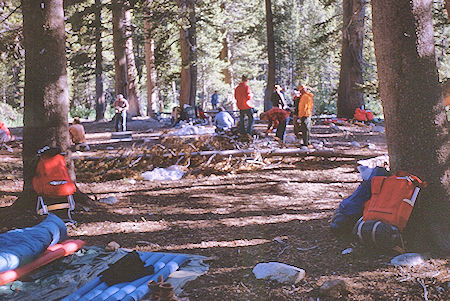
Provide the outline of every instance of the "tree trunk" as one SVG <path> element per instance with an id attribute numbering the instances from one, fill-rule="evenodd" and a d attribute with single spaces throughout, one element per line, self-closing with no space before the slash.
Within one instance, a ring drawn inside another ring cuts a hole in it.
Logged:
<path id="1" fill-rule="evenodd" d="M 102 52 L 102 28 L 101 17 L 102 5 L 101 0 L 95 0 L 95 43 L 96 47 L 95 58 L 95 71 L 96 93 L 95 105 L 96 109 L 96 121 L 103 120 L 106 108 L 103 81 L 103 69 L 102 65 L 103 61 Z"/>
<path id="2" fill-rule="evenodd" d="M 129 107 L 128 113 L 130 117 L 141 116 L 140 102 L 139 101 L 137 86 L 137 74 L 135 60 L 133 44 L 132 38 L 131 21 L 131 12 L 129 4 L 129 1 L 125 1 L 125 18 L 124 22 L 125 28 L 125 53 L 126 57 L 127 83 L 127 88 Z"/>
<path id="3" fill-rule="evenodd" d="M 449 21 L 450 19 L 450 0 L 445 0 L 445 6 L 447 13 L 447 17 Z"/>
<path id="4" fill-rule="evenodd" d="M 264 103 L 264 112 L 271 108 L 271 97 L 273 89 L 275 82 L 275 64 L 276 66 L 275 57 L 275 43 L 273 23 L 273 18 L 271 4 L 271 0 L 265 0 L 266 10 L 266 20 L 267 42 L 268 65 L 267 76 L 267 84 L 265 92 Z"/>
<path id="5" fill-rule="evenodd" d="M 153 116 L 158 109 L 158 103 L 159 101 L 158 96 L 158 92 L 156 88 L 156 71 L 155 66 L 154 47 L 154 41 L 151 36 L 151 29 L 152 25 L 150 19 L 150 15 L 146 14 L 144 21 L 145 39 L 145 58 L 147 73 L 147 116 Z M 146 5 L 147 9 L 150 6 L 153 0 L 147 0 Z"/>
<path id="6" fill-rule="evenodd" d="M 192 106 L 195 105 L 197 77 L 197 66 L 196 33 L 195 0 L 178 0 L 178 4 L 180 11 L 180 19 L 187 21 L 181 22 L 180 29 L 180 42 L 182 66 L 181 75 L 180 100 L 180 106 L 187 104 Z"/>
<path id="7" fill-rule="evenodd" d="M 198 73 L 197 68 L 198 70 L 197 60 L 198 56 L 197 51 L 196 25 L 195 0 L 188 0 L 186 1 L 189 14 L 189 22 L 190 26 L 188 30 L 188 39 L 190 50 L 190 59 L 189 57 L 190 65 L 190 74 L 191 72 L 190 80 L 191 78 L 190 85 L 191 85 L 189 103 L 192 107 L 196 105 L 197 91 L 197 81 Z"/>
<path id="8" fill-rule="evenodd" d="M 182 66 L 181 71 L 179 103 L 182 108 L 185 104 L 189 104 L 190 91 L 191 85 L 191 78 L 189 56 L 190 58 L 190 48 L 188 45 L 188 33 L 187 26 L 186 22 L 181 22 L 180 27 L 180 42 L 181 62 Z M 178 5 L 180 12 L 180 19 L 183 20 L 187 10 L 186 4 L 186 0 L 178 0 Z"/>
<path id="9" fill-rule="evenodd" d="M 364 101 L 362 92 L 358 90 L 357 84 L 363 84 L 362 69 L 362 63 L 363 59 L 362 52 L 363 48 L 364 26 L 364 22 L 365 12 L 363 0 L 343 0 L 343 18 L 342 41 L 342 47 L 340 77 L 338 90 L 337 111 L 338 117 L 352 118 L 356 109 L 364 105 Z"/>
<path id="10" fill-rule="evenodd" d="M 410 221 L 409 238 L 417 243 L 416 246 L 434 246 L 447 253 L 450 251 L 449 226 L 450 173 L 448 124 L 444 110 L 442 93 L 439 83 L 435 55 L 431 12 L 432 0 L 372 0 L 374 42 L 380 90 L 385 116 L 387 142 L 392 170 L 405 170 L 416 175 L 429 184 L 420 194 Z"/>
<path id="11" fill-rule="evenodd" d="M 128 99 L 127 78 L 126 46 L 125 27 L 125 10 L 123 0 L 112 0 L 112 11 L 113 33 L 113 48 L 114 54 L 115 76 L 115 91 L 116 95 L 121 94 Z"/>
<path id="12" fill-rule="evenodd" d="M 74 168 L 70 150 L 68 127 L 68 114 L 69 102 L 67 80 L 65 45 L 65 36 L 63 0 L 49 0 L 45 1 L 26 0 L 22 1 L 23 20 L 23 30 L 25 50 L 25 69 L 23 151 L 23 198 L 29 202 L 25 206 L 34 206 L 32 179 L 35 169 L 36 151 L 46 145 L 58 147 L 67 152 L 66 160 L 70 175 L 75 180 Z"/>

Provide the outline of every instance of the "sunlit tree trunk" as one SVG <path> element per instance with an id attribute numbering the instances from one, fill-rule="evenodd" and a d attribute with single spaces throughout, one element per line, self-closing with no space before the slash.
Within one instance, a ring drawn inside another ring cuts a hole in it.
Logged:
<path id="1" fill-rule="evenodd" d="M 22 0 L 23 20 L 23 31 L 25 51 L 24 127 L 23 132 L 23 178 L 24 182 L 23 191 L 24 199 L 28 202 L 27 206 L 34 206 L 35 199 L 30 197 L 33 195 L 32 178 L 34 174 L 34 162 L 37 150 L 47 145 L 60 147 L 63 151 L 68 151 L 66 158 L 71 177 L 75 180 L 73 162 L 71 158 L 68 128 L 68 113 L 69 103 L 67 82 L 65 36 L 63 0 L 48 0 L 44 1 L 30 0 Z"/>
<path id="2" fill-rule="evenodd" d="M 362 54 L 364 33 L 364 22 L 365 12 L 363 0 L 343 0 L 343 18 L 342 41 L 341 67 L 338 91 L 337 110 L 338 117 L 352 118 L 356 109 L 364 105 L 363 93 L 358 88 L 358 84 L 363 84 L 362 68 L 363 58 Z"/>
<path id="3" fill-rule="evenodd" d="M 112 0 L 113 41 L 115 72 L 115 90 L 116 94 L 122 94 L 126 98 L 127 98 L 130 105 L 128 112 L 129 116 L 140 116 L 140 107 L 137 92 L 136 70 L 134 56 L 132 39 L 131 38 L 131 15 L 129 1 L 123 0 Z"/>
<path id="4" fill-rule="evenodd" d="M 95 58 L 95 71 L 96 93 L 95 105 L 96 109 L 96 121 L 103 120 L 106 108 L 104 91 L 103 80 L 103 71 L 102 40 L 102 30 L 101 17 L 102 5 L 101 0 L 95 0 L 95 43 L 96 47 Z"/>
<path id="5" fill-rule="evenodd" d="M 180 25 L 180 44 L 182 65 L 181 76 L 180 98 L 179 99 L 181 107 L 185 104 L 193 106 L 195 104 L 197 84 L 197 64 L 196 33 L 195 0 L 178 0 L 178 4 L 180 11 L 180 20 L 184 20 Z"/>
<path id="6" fill-rule="evenodd" d="M 267 41 L 268 67 L 267 74 L 267 82 L 264 101 L 264 110 L 267 111 L 271 106 L 271 97 L 273 89 L 275 82 L 275 43 L 273 23 L 273 17 L 271 4 L 271 0 L 265 0 L 266 10 L 266 19 Z"/>
<path id="7" fill-rule="evenodd" d="M 138 95 L 137 78 L 137 73 L 134 52 L 132 36 L 131 23 L 131 11 L 129 5 L 129 0 L 125 4 L 125 36 L 126 40 L 125 45 L 126 65 L 127 75 L 127 83 L 128 101 L 130 106 L 128 113 L 131 117 L 137 116 L 141 116 L 141 111 L 139 99 Z"/>
<path id="8" fill-rule="evenodd" d="M 439 84 L 435 53 L 431 12 L 432 0 L 372 0 L 374 42 L 378 73 L 380 91 L 385 117 L 387 142 L 392 170 L 405 170 L 416 175 L 428 183 L 428 187 L 420 193 L 410 221 L 409 237 L 421 247 L 434 246 L 447 253 L 450 251 L 449 227 L 450 175 L 450 145 L 447 120 L 444 109 L 442 92 Z"/>
<path id="9" fill-rule="evenodd" d="M 154 46 L 154 41 L 151 36 L 151 30 L 152 26 L 149 13 L 146 13 L 144 22 L 145 36 L 145 58 L 147 73 L 147 116 L 153 116 L 158 109 L 158 103 L 159 101 L 158 96 L 158 92 L 156 88 L 156 71 L 155 67 Z M 148 10 L 153 0 L 146 0 L 146 7 Z"/>

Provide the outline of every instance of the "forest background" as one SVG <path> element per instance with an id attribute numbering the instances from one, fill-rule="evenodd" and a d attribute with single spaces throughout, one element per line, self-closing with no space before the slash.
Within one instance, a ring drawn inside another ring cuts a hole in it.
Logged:
<path id="1" fill-rule="evenodd" d="M 266 26 L 266 9 L 263 0 L 252 1 L 232 0 L 223 1 L 211 0 L 194 1 L 197 75 L 195 101 L 206 109 L 211 109 L 209 99 L 214 90 L 219 90 L 221 104 L 232 109 L 234 88 L 243 74 L 249 75 L 257 109 L 263 110 L 268 71 L 268 49 Z M 288 102 L 299 83 L 311 86 L 315 94 L 315 114 L 336 114 L 341 63 L 343 19 L 342 1 L 332 0 L 272 0 L 275 56 L 275 82 L 284 87 Z M 191 19 L 180 17 L 179 2 L 167 0 L 130 1 L 131 22 L 128 27 L 132 39 L 136 70 L 137 96 L 139 110 L 136 115 L 148 115 L 152 112 L 170 112 L 173 106 L 179 105 L 182 66 L 180 28 L 189 28 Z M 86 119 L 96 119 L 96 74 L 98 77 L 98 65 L 96 71 L 96 49 L 101 46 L 101 73 L 105 102 L 103 118 L 110 119 L 114 113 L 111 106 L 115 96 L 112 5 L 110 1 L 91 0 L 64 1 L 66 22 L 66 46 L 68 63 L 70 106 L 70 117 L 80 117 Z M 22 16 L 19 0 L 0 1 L 0 119 L 10 127 L 22 125 L 25 69 L 22 29 Z M 382 116 L 382 108 L 378 93 L 378 86 L 371 25 L 371 3 L 365 2 L 362 70 L 363 80 L 359 87 L 363 94 L 365 106 L 378 116 Z M 445 0 L 433 0 L 433 15 L 437 64 L 441 83 L 450 75 L 449 44 L 450 29 L 445 16 Z M 145 59 L 145 44 L 150 36 L 154 44 L 155 97 L 152 109 L 148 108 L 147 69 Z"/>

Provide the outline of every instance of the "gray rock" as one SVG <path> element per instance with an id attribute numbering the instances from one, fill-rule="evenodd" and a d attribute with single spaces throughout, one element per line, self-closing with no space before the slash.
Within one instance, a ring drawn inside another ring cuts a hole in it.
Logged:
<path id="1" fill-rule="evenodd" d="M 293 284 L 297 283 L 305 277 L 305 271 L 302 269 L 282 263 L 276 262 L 269 262 L 267 263 L 259 263 L 253 268 L 253 272 L 256 278 L 259 279 L 274 280 L 286 284 Z"/>
<path id="2" fill-rule="evenodd" d="M 100 202 L 108 204 L 114 204 L 118 202 L 118 199 L 115 197 L 111 196 L 111 197 L 104 198 L 97 200 Z"/>
<path id="3" fill-rule="evenodd" d="M 425 261 L 424 257 L 420 254 L 416 253 L 406 253 L 397 256 L 391 259 L 390 263 L 393 265 L 398 266 L 412 266 L 419 265 L 425 262 Z"/>

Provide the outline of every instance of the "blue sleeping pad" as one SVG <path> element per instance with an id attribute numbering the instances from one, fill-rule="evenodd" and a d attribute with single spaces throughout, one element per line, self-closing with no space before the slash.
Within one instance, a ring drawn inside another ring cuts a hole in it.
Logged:
<path id="1" fill-rule="evenodd" d="M 67 229 L 65 224 L 60 218 L 53 214 L 49 214 L 46 219 L 37 225 L 32 227 L 21 229 L 12 230 L 5 233 L 0 234 L 0 272 L 17 268 L 32 261 L 46 250 L 50 246 L 67 239 Z"/>

